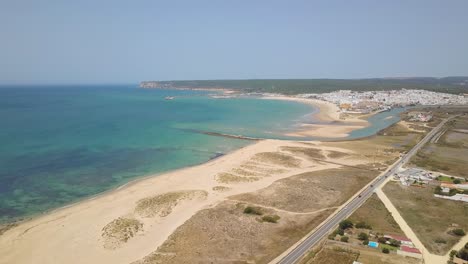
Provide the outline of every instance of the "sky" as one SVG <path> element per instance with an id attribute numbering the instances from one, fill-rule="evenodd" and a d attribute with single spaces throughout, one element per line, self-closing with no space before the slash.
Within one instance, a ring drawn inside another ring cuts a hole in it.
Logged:
<path id="1" fill-rule="evenodd" d="M 137 83 L 144 80 L 245 79 L 274 78 L 351 78 L 432 76 L 436 77 L 468 75 L 468 0 L 436 1 L 429 0 L 349 1 L 273 1 L 240 0 L 236 1 L 206 0 L 188 1 L 126 0 L 71 0 L 65 1 L 43 0 L 0 0 L 0 84 L 76 84 Z"/>

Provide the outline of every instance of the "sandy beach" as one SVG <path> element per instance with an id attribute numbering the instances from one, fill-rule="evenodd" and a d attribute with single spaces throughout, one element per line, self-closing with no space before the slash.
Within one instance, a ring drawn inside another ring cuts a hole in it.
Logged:
<path id="1" fill-rule="evenodd" d="M 0 263 L 129 263 L 143 259 L 164 243 L 171 234 L 200 210 L 215 207 L 231 196 L 260 190 L 267 187 L 276 181 L 302 173 L 337 168 L 338 164 L 317 162 L 297 155 L 284 154 L 284 148 L 303 148 L 305 143 L 275 140 L 263 140 L 203 164 L 135 181 L 117 189 L 92 198 L 23 222 L 0 235 Z M 340 122 L 340 125 L 306 128 L 297 133 L 304 136 L 334 135 L 341 136 L 359 126 L 337 121 L 338 113 L 332 104 L 310 100 L 285 97 L 274 99 L 291 100 L 320 106 L 320 112 L 316 115 L 324 122 Z M 338 151 L 346 154 L 350 150 L 321 145 L 320 141 L 307 145 L 319 147 L 322 151 Z M 341 162 L 353 165 L 363 162 L 350 159 Z"/>
<path id="2" fill-rule="evenodd" d="M 164 242 L 171 233 L 199 210 L 212 207 L 232 195 L 258 190 L 266 187 L 275 181 L 304 171 L 319 170 L 336 167 L 332 164 L 316 164 L 313 168 L 297 167 L 254 181 L 222 183 L 216 176 L 222 173 L 237 168 L 257 154 L 262 153 L 271 153 L 277 151 L 279 147 L 292 146 L 300 146 L 302 143 L 273 140 L 264 140 L 204 164 L 137 181 L 126 186 L 91 199 L 52 212 L 21 224 L 9 230 L 0 236 L 0 263 L 129 263 L 143 258 Z M 141 217 L 136 212 L 136 206 L 140 200 L 169 192 L 186 191 L 190 192 L 196 190 L 204 194 L 178 202 L 169 215 L 153 217 Z M 138 233 L 125 243 L 106 248 L 106 239 L 102 236 L 103 230 L 108 224 L 119 218 L 126 218 L 137 219 L 143 224 L 143 231 Z"/>
<path id="3" fill-rule="evenodd" d="M 366 120 L 359 118 L 361 116 L 351 117 L 347 116 L 347 117 L 340 116 L 340 110 L 335 104 L 321 100 L 295 97 L 281 96 L 269 96 L 262 98 L 272 100 L 284 100 L 297 102 L 307 104 L 318 108 L 318 112 L 313 115 L 313 118 L 321 122 L 318 124 L 311 124 L 305 123 L 301 124 L 298 130 L 285 134 L 286 136 L 301 137 L 312 137 L 335 138 L 343 138 L 348 136 L 351 131 L 369 126 L 369 124 Z"/>

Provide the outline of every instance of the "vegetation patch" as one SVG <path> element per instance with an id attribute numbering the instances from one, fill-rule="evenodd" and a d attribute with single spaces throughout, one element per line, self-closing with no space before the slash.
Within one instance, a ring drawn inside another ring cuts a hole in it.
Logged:
<path id="1" fill-rule="evenodd" d="M 226 186 L 214 186 L 212 189 L 213 191 L 224 192 L 231 190 L 231 188 Z"/>
<path id="2" fill-rule="evenodd" d="M 261 218 L 262 222 L 275 223 L 277 223 L 279 221 L 280 217 L 281 216 L 275 215 L 266 215 Z"/>
<path id="3" fill-rule="evenodd" d="M 300 174 L 276 181 L 268 187 L 253 193 L 246 193 L 232 196 L 232 199 L 281 209 L 294 212 L 309 212 L 318 210 L 329 207 L 339 206 L 347 200 L 372 179 L 376 176 L 378 172 L 370 171 L 359 169 L 344 167 L 344 168 L 315 171 Z"/>
<path id="4" fill-rule="evenodd" d="M 233 183 L 252 182 L 257 181 L 261 179 L 259 177 L 255 177 L 239 176 L 234 174 L 226 173 L 218 173 L 216 179 L 219 183 L 231 184 L 229 183 Z"/>
<path id="5" fill-rule="evenodd" d="M 110 249 L 115 249 L 123 243 L 127 242 L 131 238 L 135 236 L 138 232 L 142 230 L 143 224 L 136 219 L 130 218 L 124 218 L 120 217 L 107 224 L 102 230 L 102 234 L 101 234 L 104 239 L 104 247 Z"/>
<path id="6" fill-rule="evenodd" d="M 281 147 L 281 150 L 289 152 L 295 155 L 299 155 L 304 156 L 308 158 L 317 159 L 324 159 L 326 158 L 321 149 L 314 148 L 310 148 L 296 147 L 286 146 L 288 147 Z"/>
<path id="7" fill-rule="evenodd" d="M 264 215 L 263 214 L 261 207 L 248 206 L 243 210 L 244 214 L 260 215 Z"/>
<path id="8" fill-rule="evenodd" d="M 145 198 L 138 201 L 135 208 L 135 212 L 143 217 L 152 217 L 157 216 L 164 217 L 170 214 L 175 206 L 184 200 L 201 199 L 206 199 L 208 194 L 206 191 L 196 190 L 188 190 L 186 191 L 182 191 L 172 192 L 166 193 L 152 197 Z"/>
<path id="9" fill-rule="evenodd" d="M 312 260 L 308 261 L 307 264 L 331 264 L 329 263 L 338 264 L 350 264 L 357 260 L 359 256 L 359 251 L 349 250 L 340 247 L 336 247 L 330 248 L 326 247 L 321 249 L 315 256 Z"/>
<path id="10" fill-rule="evenodd" d="M 277 152 L 261 152 L 263 153 L 258 153 L 254 155 L 253 160 L 261 162 L 270 163 L 276 165 L 293 168 L 294 167 L 299 167 L 301 163 L 301 161 L 300 160 L 289 155 Z"/>
<path id="11" fill-rule="evenodd" d="M 330 214 L 332 210 L 325 211 L 310 215 L 291 215 L 277 212 L 282 219 L 275 224 L 263 223 L 251 215 L 244 214 L 245 207 L 240 204 L 232 202 L 222 202 L 214 207 L 199 211 L 171 234 L 167 240 L 151 254 L 134 264 L 153 264 L 161 263 L 168 264 L 191 263 L 252 263 L 267 264 L 295 243 L 319 224 Z M 264 210 L 270 214 L 269 210 Z"/>

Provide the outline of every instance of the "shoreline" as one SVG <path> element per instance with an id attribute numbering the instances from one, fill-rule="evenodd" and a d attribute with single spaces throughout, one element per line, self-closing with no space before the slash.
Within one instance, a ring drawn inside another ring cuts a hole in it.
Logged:
<path id="1" fill-rule="evenodd" d="M 207 208 L 211 208 L 230 196 L 251 191 L 256 191 L 266 187 L 278 180 L 292 176 L 305 170 L 296 170 L 256 181 L 237 183 L 230 185 L 217 181 L 217 175 L 231 170 L 239 166 L 259 153 L 279 151 L 280 146 L 301 146 L 301 141 L 262 139 L 218 157 L 199 164 L 178 169 L 139 177 L 124 184 L 76 202 L 62 206 L 16 222 L 14 226 L 4 232 L 0 237 L 0 253 L 3 257 L 0 263 L 11 263 L 7 260 L 17 263 L 31 263 L 32 258 L 37 263 L 50 263 L 51 257 L 55 260 L 70 263 L 70 259 L 75 255 L 83 256 L 79 262 L 120 263 L 128 263 L 143 258 L 154 250 L 166 240 L 175 230 L 199 211 Z M 202 190 L 207 193 L 206 199 L 198 201 L 189 201 L 187 206 L 181 205 L 182 209 L 175 210 L 170 216 L 158 218 L 156 222 L 150 219 L 143 219 L 148 235 L 135 237 L 134 241 L 124 247 L 113 250 L 103 248 L 101 235 L 103 228 L 116 219 L 135 214 L 135 206 L 140 200 L 169 192 L 185 191 L 183 190 Z M 318 113 L 313 113 L 330 122 L 342 122 L 339 120 L 331 120 L 336 116 L 323 104 Z M 331 168 L 337 165 L 324 164 L 311 168 L 306 168 L 307 171 Z M 229 185 L 229 190 L 224 192 L 216 192 L 213 187 Z M 308 100 L 293 100 L 317 106 Z M 321 142 L 317 141 L 311 144 L 321 146 Z"/>
<path id="2" fill-rule="evenodd" d="M 262 99 L 271 100 L 283 100 L 306 104 L 315 107 L 318 111 L 312 113 L 313 118 L 317 119 L 320 123 L 317 124 L 301 123 L 299 129 L 283 134 L 287 136 L 302 138 L 306 139 L 311 137 L 315 137 L 321 139 L 343 139 L 349 136 L 351 131 L 367 127 L 371 124 L 366 120 L 360 118 L 371 116 L 375 113 L 354 117 L 342 118 L 340 115 L 339 109 L 335 104 L 325 101 L 316 99 L 293 97 L 281 95 L 282 96 L 269 96 L 261 97 Z M 333 138 L 329 136 L 333 134 Z"/>
<path id="3" fill-rule="evenodd" d="M 328 124 L 309 124 L 305 123 L 301 124 L 306 128 L 285 134 L 287 136 L 302 138 L 306 141 L 310 141 L 306 137 L 323 137 L 320 135 L 339 135 L 328 139 L 340 140 L 350 134 L 340 133 L 340 129 L 343 129 L 340 125 L 335 125 L 332 123 L 343 122 L 339 118 L 338 107 L 331 103 L 322 100 L 293 97 L 283 95 L 279 96 L 270 96 L 260 97 L 260 99 L 273 100 L 281 100 L 290 101 L 310 105 L 317 111 L 310 113 L 321 122 L 328 122 Z M 243 149 L 263 140 L 271 140 L 290 141 L 288 140 L 279 139 L 257 138 L 247 137 L 240 135 L 234 135 L 211 132 L 197 131 L 197 133 L 201 133 L 213 136 L 225 137 L 241 139 L 252 142 L 251 143 L 238 149 L 233 150 L 222 155 L 198 164 L 187 166 L 172 170 L 156 173 L 151 173 L 139 176 L 125 183 L 117 185 L 109 189 L 90 196 L 87 196 L 65 205 L 27 216 L 21 217 L 15 220 L 0 223 L 0 228 L 12 225 L 17 226 L 23 223 L 35 220 L 52 213 L 86 202 L 90 201 L 113 192 L 130 186 L 144 180 L 170 173 L 175 173 L 182 170 L 210 163 L 215 160 L 239 150 Z M 350 131 L 361 128 L 366 126 L 357 126 L 353 127 L 348 125 L 344 129 L 346 131 Z M 226 91 L 228 92 L 231 90 L 214 88 L 210 90 Z M 189 90 L 186 88 L 178 88 L 181 90 Z M 198 88 L 195 90 L 204 90 L 204 88 Z M 147 90 L 152 88 L 143 88 Z M 300 142 L 301 139 L 295 141 Z"/>
<path id="4" fill-rule="evenodd" d="M 165 241 L 183 223 L 200 210 L 213 207 L 229 196 L 265 188 L 277 180 L 295 175 L 303 169 L 268 177 L 258 181 L 229 184 L 220 183 L 216 179 L 216 175 L 237 167 L 259 153 L 276 151 L 281 146 L 301 146 L 302 142 L 297 142 L 278 140 L 262 140 L 201 164 L 172 171 L 136 179 L 116 188 L 78 202 L 61 207 L 27 220 L 20 222 L 0 235 L 0 253 L 3 257 L 0 263 L 31 263 L 31 259 L 35 259 L 35 263 L 50 263 L 49 257 L 71 263 L 69 258 L 75 254 L 87 255 L 88 261 L 82 258 L 83 262 L 116 263 L 128 263 L 143 258 L 154 250 Z M 182 190 L 202 190 L 210 193 L 205 200 L 195 201 L 190 201 L 188 207 L 181 205 L 182 209 L 175 211 L 169 216 L 160 218 L 154 223 L 150 218 L 145 225 L 151 235 L 143 237 L 137 236 L 135 243 L 130 246 L 116 250 L 108 250 L 102 247 L 101 230 L 113 220 L 132 214 L 136 203 L 146 197 Z M 229 185 L 230 189 L 224 192 L 216 192 L 213 187 Z M 328 164 L 306 170 L 319 170 L 336 166 Z M 51 235 L 55 238 L 50 240 Z"/>

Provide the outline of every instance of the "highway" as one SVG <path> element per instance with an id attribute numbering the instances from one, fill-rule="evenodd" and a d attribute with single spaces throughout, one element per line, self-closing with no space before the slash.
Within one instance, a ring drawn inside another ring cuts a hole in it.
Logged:
<path id="1" fill-rule="evenodd" d="M 310 234 L 295 248 L 277 263 L 282 264 L 293 264 L 298 262 L 309 250 L 312 247 L 324 237 L 328 235 L 330 231 L 336 227 L 339 223 L 350 215 L 366 201 L 372 194 L 376 188 L 378 188 L 403 165 L 423 146 L 445 125 L 444 124 L 455 117 L 451 117 L 444 120 L 437 126 L 431 130 L 428 134 L 409 151 L 397 162 L 382 175 L 373 180 L 371 184 L 365 187 L 365 189 L 361 191 L 360 195 L 356 196 L 338 210 L 334 216 L 328 219 L 318 227 L 316 231 Z"/>

